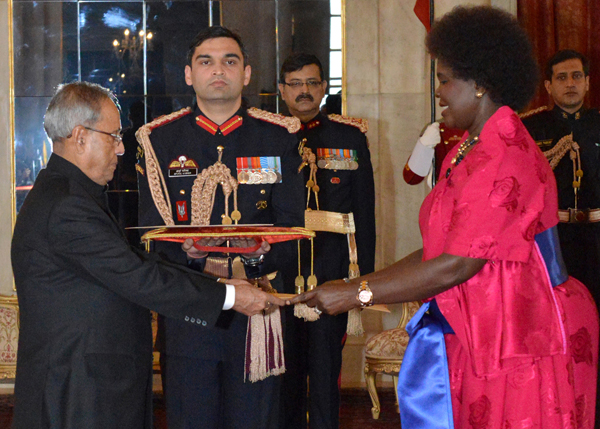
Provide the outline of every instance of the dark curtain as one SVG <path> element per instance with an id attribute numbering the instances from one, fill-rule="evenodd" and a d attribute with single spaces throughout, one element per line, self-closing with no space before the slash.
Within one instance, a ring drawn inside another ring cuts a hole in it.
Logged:
<path id="1" fill-rule="evenodd" d="M 540 69 L 540 83 L 536 95 L 526 110 L 546 105 L 551 106 L 551 101 L 544 87 L 545 73 L 545 65 L 555 52 L 562 49 L 574 49 L 586 55 L 590 61 L 590 89 L 586 101 L 589 106 L 600 107 L 600 0 L 518 0 L 518 19 L 531 37 L 534 50 Z"/>

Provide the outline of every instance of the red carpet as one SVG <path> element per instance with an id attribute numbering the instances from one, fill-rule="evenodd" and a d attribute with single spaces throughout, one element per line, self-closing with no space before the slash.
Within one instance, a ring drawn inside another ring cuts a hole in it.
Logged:
<path id="1" fill-rule="evenodd" d="M 371 401 L 367 391 L 360 389 L 344 389 L 342 392 L 340 424 L 340 429 L 358 429 L 391 428 L 400 429 L 399 419 L 396 409 L 394 393 L 392 389 L 380 389 L 379 395 L 382 409 L 379 420 L 373 420 L 371 414 Z M 12 395 L 0 395 L 0 428 L 5 429 L 9 429 L 12 421 L 13 399 Z M 166 429 L 165 409 L 162 394 L 156 394 L 154 398 L 154 412 L 155 416 L 154 429 Z"/>

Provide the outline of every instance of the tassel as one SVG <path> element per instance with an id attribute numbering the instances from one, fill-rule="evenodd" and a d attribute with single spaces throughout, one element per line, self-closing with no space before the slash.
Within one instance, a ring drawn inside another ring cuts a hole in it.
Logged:
<path id="1" fill-rule="evenodd" d="M 365 332 L 362 324 L 361 315 L 361 309 L 355 308 L 356 309 L 351 309 L 348 313 L 347 331 L 346 331 L 348 335 L 359 336 Z"/>
<path id="2" fill-rule="evenodd" d="M 346 331 L 348 335 L 355 336 L 360 336 L 365 332 L 362 323 L 361 313 L 361 309 L 356 308 L 349 310 L 348 315 L 347 329 Z M 349 272 L 348 279 L 352 279 L 356 278 L 360 276 L 360 272 L 359 267 L 357 263 L 351 261 L 349 268 Z M 356 249 L 354 234 L 349 234 L 348 236 L 350 247 L 350 249 Z M 355 257 L 351 259 L 356 260 L 356 255 L 352 255 Z"/>
<path id="3" fill-rule="evenodd" d="M 301 318 L 308 322 L 312 322 L 319 319 L 319 313 L 317 313 L 315 308 L 308 307 L 305 303 L 298 303 L 300 304 L 295 304 L 294 309 L 294 317 Z"/>
<path id="4" fill-rule="evenodd" d="M 269 376 L 275 376 L 283 374 L 286 370 L 283 349 L 283 344 L 281 318 L 280 310 L 278 306 L 274 306 L 263 314 L 257 314 L 248 318 L 248 327 L 246 343 L 246 354 L 244 379 L 254 382 L 263 380 Z"/>

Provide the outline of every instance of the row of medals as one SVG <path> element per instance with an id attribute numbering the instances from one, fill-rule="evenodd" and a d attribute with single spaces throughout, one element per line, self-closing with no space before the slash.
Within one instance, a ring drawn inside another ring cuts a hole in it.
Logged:
<path id="1" fill-rule="evenodd" d="M 353 159 L 341 158 L 335 157 L 337 158 L 328 158 L 318 159 L 317 166 L 322 169 L 345 170 L 356 170 L 358 167 L 358 162 Z"/>
<path id="2" fill-rule="evenodd" d="M 272 184 L 279 183 L 282 178 L 281 174 L 278 171 L 266 169 L 262 169 L 260 170 L 242 170 L 238 175 L 238 182 L 241 184 Z"/>

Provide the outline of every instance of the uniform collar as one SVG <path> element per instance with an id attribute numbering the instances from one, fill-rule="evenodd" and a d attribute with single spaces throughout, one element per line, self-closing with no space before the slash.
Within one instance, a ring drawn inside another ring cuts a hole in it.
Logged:
<path id="1" fill-rule="evenodd" d="M 583 106 L 577 111 L 571 114 L 563 110 L 559 107 L 555 105 L 553 110 L 556 115 L 565 120 L 579 120 L 583 117 L 584 113 L 586 110 Z"/>
<path id="2" fill-rule="evenodd" d="M 202 113 L 199 108 L 196 108 L 195 113 L 195 121 L 197 125 L 208 132 L 213 135 L 219 134 L 225 136 L 229 134 L 242 125 L 244 113 L 241 108 L 229 119 L 220 125 L 218 125 L 211 120 Z"/>
<path id="3" fill-rule="evenodd" d="M 305 123 L 301 123 L 301 130 L 310 130 L 314 128 L 319 127 L 323 122 L 324 116 L 320 113 L 318 113 L 314 118 L 309 121 Z"/>

